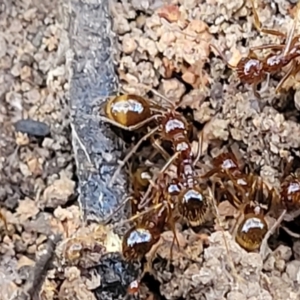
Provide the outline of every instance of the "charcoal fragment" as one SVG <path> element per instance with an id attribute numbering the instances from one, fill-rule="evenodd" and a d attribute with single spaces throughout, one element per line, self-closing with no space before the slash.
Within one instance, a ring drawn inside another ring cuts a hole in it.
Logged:
<path id="1" fill-rule="evenodd" d="M 25 133 L 31 136 L 40 137 L 45 137 L 49 135 L 50 133 L 50 129 L 48 125 L 42 122 L 33 120 L 31 119 L 24 119 L 19 121 L 14 124 L 16 131 L 23 133 Z"/>

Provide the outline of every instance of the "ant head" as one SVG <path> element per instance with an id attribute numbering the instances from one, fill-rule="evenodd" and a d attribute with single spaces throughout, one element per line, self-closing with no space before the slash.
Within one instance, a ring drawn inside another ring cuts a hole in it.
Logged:
<path id="1" fill-rule="evenodd" d="M 264 76 L 265 73 L 263 67 L 263 63 L 257 58 L 252 58 L 246 57 L 241 59 L 236 68 L 237 68 L 237 72 L 240 79 L 245 83 L 252 84 L 256 82 L 261 80 Z"/>

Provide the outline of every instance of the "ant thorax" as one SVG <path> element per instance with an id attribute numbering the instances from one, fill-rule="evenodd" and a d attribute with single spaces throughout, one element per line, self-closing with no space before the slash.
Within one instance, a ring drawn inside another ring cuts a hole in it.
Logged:
<path id="1" fill-rule="evenodd" d="M 282 61 L 282 55 L 273 55 L 269 57 L 266 61 L 267 66 L 271 67 L 275 66 L 276 67 L 280 65 Z"/>
<path id="2" fill-rule="evenodd" d="M 193 157 L 193 155 L 190 143 L 187 142 L 185 137 L 181 136 L 177 138 L 176 138 L 174 142 L 175 146 L 175 152 L 180 153 L 181 160 L 182 159 L 186 159 L 190 161 Z M 177 140 L 179 140 L 179 141 L 177 144 Z"/>
<path id="3" fill-rule="evenodd" d="M 192 187 L 194 186 L 194 177 L 195 173 L 194 169 L 192 165 L 192 161 L 189 159 L 184 159 L 181 164 L 180 172 L 182 175 L 184 183 L 183 181 L 183 183 L 185 186 Z"/>
<path id="4" fill-rule="evenodd" d="M 168 186 L 168 193 L 172 196 L 177 196 L 180 192 L 181 190 L 178 184 L 176 183 L 170 183 Z"/>
<path id="5" fill-rule="evenodd" d="M 226 170 L 230 169 L 234 169 L 238 168 L 238 167 L 234 161 L 230 158 L 226 159 L 222 162 L 222 169 Z"/>

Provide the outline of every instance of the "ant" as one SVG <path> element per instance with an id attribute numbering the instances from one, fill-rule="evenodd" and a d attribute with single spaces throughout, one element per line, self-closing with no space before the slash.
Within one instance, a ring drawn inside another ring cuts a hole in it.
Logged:
<path id="1" fill-rule="evenodd" d="M 268 225 L 265 220 L 266 215 L 270 209 L 275 196 L 275 190 L 269 188 L 263 181 L 260 177 L 255 177 L 248 195 L 245 194 L 240 204 L 244 204 L 244 210 L 243 208 L 244 217 L 237 230 L 236 236 L 236 240 L 239 245 L 243 248 L 248 251 L 254 251 L 258 249 L 261 245 L 268 230 Z M 237 201 L 231 201 L 233 205 Z M 236 209 L 238 207 L 235 205 Z"/>
<path id="2" fill-rule="evenodd" d="M 163 232 L 166 225 L 170 225 L 174 233 L 174 240 L 176 240 L 174 221 L 172 221 L 173 215 L 173 205 L 172 200 L 168 192 L 168 181 L 170 178 L 166 173 L 162 172 L 154 183 L 156 188 L 151 190 L 152 192 L 149 198 L 151 201 L 147 201 L 147 206 L 143 207 L 144 211 L 141 211 L 138 206 L 138 201 L 131 201 L 132 211 L 137 212 L 135 216 L 130 219 L 138 219 L 135 225 L 126 232 L 124 236 L 122 245 L 124 258 L 128 260 L 139 260 L 145 256 L 149 252 L 153 245 L 159 241 L 160 237 Z"/>
<path id="3" fill-rule="evenodd" d="M 161 233 L 163 232 L 167 217 L 167 211 L 165 206 L 161 205 L 153 211 L 150 211 L 146 214 L 138 221 L 136 225 L 126 232 L 123 238 L 122 249 L 123 255 L 126 260 L 139 260 L 145 256 L 149 252 L 153 245 L 159 241 Z"/>
<path id="4" fill-rule="evenodd" d="M 161 111 L 156 103 L 153 105 L 153 101 L 134 95 L 126 95 L 120 96 L 110 99 L 106 106 L 106 117 L 100 117 L 100 119 L 125 130 L 132 131 L 139 129 L 151 121 L 155 121 L 158 126 L 150 130 L 142 137 L 126 156 L 113 175 L 109 185 L 111 186 L 116 176 L 119 171 L 141 144 L 145 140 L 150 137 L 155 133 L 159 133 L 161 140 L 171 142 L 175 155 L 168 161 L 170 165 L 174 160 L 174 164 L 177 168 L 177 176 L 181 187 L 181 191 L 178 197 L 179 199 L 178 208 L 181 215 L 193 226 L 199 225 L 207 214 L 209 205 L 207 203 L 208 201 L 202 190 L 198 185 L 198 180 L 194 179 L 197 177 L 194 166 L 196 159 L 192 151 L 189 139 L 190 126 L 188 122 L 182 114 L 176 110 L 179 106 L 151 88 L 151 91 L 165 101 L 168 105 L 165 111 Z M 147 205 L 151 199 L 146 199 L 152 187 L 149 188 L 145 194 L 139 205 L 139 210 Z M 133 84 L 142 87 L 149 88 L 142 84 Z"/>
<path id="5" fill-rule="evenodd" d="M 244 216 L 236 231 L 236 240 L 239 245 L 248 251 L 253 251 L 259 248 L 268 230 L 268 226 L 265 220 L 265 216 L 269 211 L 274 200 L 276 199 L 277 195 L 274 189 L 269 187 L 261 178 L 251 173 L 247 174 L 243 173 L 237 159 L 233 153 L 223 153 L 215 158 L 213 161 L 214 168 L 203 176 L 205 177 L 215 175 L 220 179 L 221 190 L 226 196 L 229 202 L 237 209 L 242 211 Z"/>
<path id="6" fill-rule="evenodd" d="M 291 75 L 295 75 L 299 70 L 299 64 L 293 60 L 300 55 L 300 44 L 298 42 L 300 35 L 294 36 L 297 20 L 297 16 L 299 8 L 299 3 L 297 6 L 296 16 L 291 29 L 287 34 L 282 33 L 282 32 L 270 29 L 262 28 L 254 3 L 254 0 L 251 0 L 253 14 L 254 16 L 254 25 L 258 31 L 264 33 L 280 37 L 285 39 L 285 44 L 271 44 L 253 47 L 249 48 L 249 55 L 241 59 L 236 66 L 230 64 L 223 53 L 215 46 L 211 44 L 210 46 L 219 54 L 224 61 L 231 69 L 236 70 L 238 76 L 242 83 L 248 84 L 252 85 L 252 89 L 255 96 L 260 100 L 261 97 L 257 90 L 257 86 L 267 78 L 266 88 L 268 85 L 270 76 L 279 72 L 284 67 L 291 63 L 291 65 L 287 72 L 277 85 L 276 90 L 276 94 L 280 91 L 284 83 Z M 254 51 L 268 49 L 278 52 L 269 54 L 266 58 L 260 59 Z"/>

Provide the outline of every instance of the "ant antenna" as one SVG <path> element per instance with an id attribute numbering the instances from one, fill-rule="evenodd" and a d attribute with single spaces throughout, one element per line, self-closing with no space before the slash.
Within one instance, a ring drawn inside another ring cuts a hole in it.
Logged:
<path id="1" fill-rule="evenodd" d="M 140 83 L 135 83 L 137 82 L 128 81 L 126 78 L 126 80 L 130 85 L 143 88 L 150 91 L 157 96 L 164 100 L 173 107 L 175 107 L 174 102 L 172 101 L 168 98 L 151 87 L 147 85 Z"/>
<path id="2" fill-rule="evenodd" d="M 129 223 L 148 213 L 151 211 L 155 210 L 163 206 L 165 204 L 163 203 L 159 203 L 155 205 L 146 209 L 145 211 L 137 213 L 136 215 L 128 219 L 117 223 L 112 226 L 111 229 L 115 228 L 122 225 Z"/>

